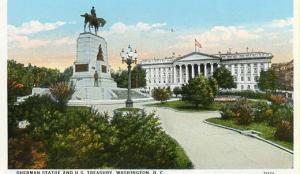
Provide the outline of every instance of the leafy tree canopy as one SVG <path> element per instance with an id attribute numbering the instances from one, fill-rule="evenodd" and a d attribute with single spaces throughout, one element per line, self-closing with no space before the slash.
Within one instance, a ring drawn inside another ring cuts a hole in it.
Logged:
<path id="1" fill-rule="evenodd" d="M 188 84 L 182 86 L 182 99 L 188 101 L 192 103 L 197 107 L 200 105 L 205 106 L 209 105 L 213 102 L 214 98 L 214 93 L 208 81 L 203 75 L 200 75 L 190 80 Z"/>
<path id="2" fill-rule="evenodd" d="M 237 88 L 236 87 L 236 82 L 235 84 L 234 80 L 233 76 L 232 76 L 230 71 L 223 66 L 221 67 L 216 69 L 216 70 L 213 74 L 214 80 L 215 78 L 217 82 L 219 87 L 225 89 Z"/>
<path id="3" fill-rule="evenodd" d="M 146 75 L 145 70 L 142 69 L 140 65 L 135 65 L 137 66 L 134 66 L 131 72 L 131 87 L 134 88 L 138 88 L 143 87 L 146 85 L 146 81 L 145 77 Z M 128 71 L 126 70 L 120 70 L 115 72 L 113 71 L 112 70 L 111 75 L 114 80 L 117 84 L 118 87 L 123 88 L 127 88 L 128 86 Z"/>
<path id="4" fill-rule="evenodd" d="M 278 89 L 278 83 L 277 85 L 278 79 L 278 77 L 276 75 L 274 70 L 273 69 L 269 69 L 266 71 L 261 71 L 259 81 L 258 86 L 262 91 L 269 90 L 273 90 Z"/>

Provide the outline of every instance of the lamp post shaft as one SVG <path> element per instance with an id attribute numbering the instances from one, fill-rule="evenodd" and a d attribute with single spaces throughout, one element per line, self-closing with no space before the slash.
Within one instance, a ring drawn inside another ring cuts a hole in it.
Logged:
<path id="1" fill-rule="evenodd" d="M 126 107 L 128 108 L 132 108 L 133 106 L 133 101 L 131 99 L 131 64 L 133 63 L 137 63 L 137 53 L 135 49 L 134 53 L 132 49 L 129 44 L 128 49 L 127 53 L 126 51 L 125 53 L 123 48 L 122 51 L 120 54 L 122 58 L 122 63 L 126 62 L 125 63 L 127 64 L 128 72 L 128 94 L 127 99 L 125 103 Z"/>
<path id="2" fill-rule="evenodd" d="M 126 63 L 128 64 L 128 95 L 126 103 L 126 107 L 128 108 L 132 108 L 133 106 L 133 101 L 131 99 L 131 62 Z"/>

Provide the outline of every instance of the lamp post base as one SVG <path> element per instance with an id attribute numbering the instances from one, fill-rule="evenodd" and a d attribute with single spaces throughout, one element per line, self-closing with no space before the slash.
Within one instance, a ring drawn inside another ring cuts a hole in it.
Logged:
<path id="1" fill-rule="evenodd" d="M 126 100 L 125 104 L 126 106 L 126 108 L 133 108 L 133 101 L 131 100 Z"/>

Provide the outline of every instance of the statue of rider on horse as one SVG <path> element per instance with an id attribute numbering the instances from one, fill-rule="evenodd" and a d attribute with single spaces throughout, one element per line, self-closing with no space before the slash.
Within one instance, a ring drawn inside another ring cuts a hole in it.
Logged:
<path id="1" fill-rule="evenodd" d="M 91 12 L 91 14 L 86 13 L 83 15 L 79 15 L 85 18 L 84 23 L 84 32 L 86 32 L 86 26 L 88 22 L 89 26 L 88 24 L 89 30 L 90 33 L 91 31 L 91 27 L 94 28 L 96 36 L 97 34 L 97 30 L 98 32 L 99 27 L 103 27 L 104 26 L 106 22 L 105 19 L 101 18 L 97 18 L 95 9 L 96 8 L 92 7 Z"/>

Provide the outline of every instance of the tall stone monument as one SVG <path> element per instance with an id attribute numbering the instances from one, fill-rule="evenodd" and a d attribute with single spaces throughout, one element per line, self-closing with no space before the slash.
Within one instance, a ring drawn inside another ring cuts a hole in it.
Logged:
<path id="1" fill-rule="evenodd" d="M 108 57 L 107 44 L 104 38 L 98 36 L 96 28 L 101 27 L 105 24 L 105 20 L 101 18 L 97 18 L 94 8 L 90 11 L 94 10 L 92 14 L 85 13 L 85 14 L 80 16 L 85 18 L 84 32 L 80 34 L 77 40 L 77 44 L 76 57 L 75 61 L 73 65 L 73 75 L 70 79 L 75 87 L 75 92 L 72 98 L 75 100 L 94 99 L 98 100 L 105 99 L 113 99 L 117 96 L 113 93 L 112 89 L 117 88 L 117 84 L 113 80 L 111 77 L 110 68 L 108 61 Z M 86 32 L 85 30 L 87 23 L 90 30 L 91 26 L 95 28 L 95 34 L 90 32 Z"/>
<path id="2" fill-rule="evenodd" d="M 110 67 L 108 63 L 108 59 L 107 44 L 104 38 L 94 34 L 87 32 L 80 34 L 77 40 L 77 48 L 76 59 L 73 65 L 73 74 L 72 78 L 73 84 L 77 87 L 95 87 L 95 80 L 94 76 L 97 71 L 98 77 L 98 85 L 96 86 L 103 87 L 117 88 L 116 84 L 111 77 L 110 71 Z"/>
<path id="3" fill-rule="evenodd" d="M 111 77 L 110 68 L 108 61 L 107 43 L 106 43 L 105 39 L 97 35 L 93 34 L 89 32 L 85 32 L 80 34 L 77 40 L 77 48 L 76 59 L 73 65 L 73 75 L 71 79 L 72 82 L 75 87 L 75 92 L 73 95 L 73 100 L 94 99 L 95 100 L 113 99 L 117 96 L 112 92 L 111 88 L 117 88 L 117 84 L 115 83 Z M 95 73 L 97 77 L 97 80 L 95 77 Z"/>

